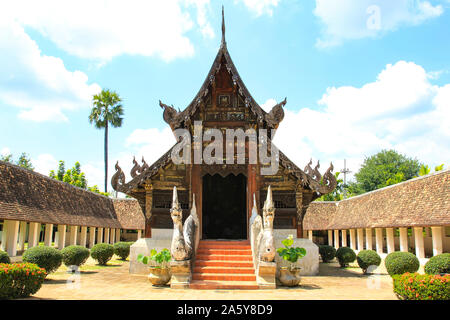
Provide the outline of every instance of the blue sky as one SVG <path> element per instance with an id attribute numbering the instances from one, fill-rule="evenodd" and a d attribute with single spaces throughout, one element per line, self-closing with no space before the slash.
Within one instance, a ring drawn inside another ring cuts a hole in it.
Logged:
<path id="1" fill-rule="evenodd" d="M 409 0 L 318 0 L 314 1 L 274 0 L 238 0 L 221 2 L 204 0 L 108 2 L 92 4 L 87 2 L 18 1 L 5 5 L 0 16 L 0 153 L 11 153 L 16 157 L 22 152 L 29 153 L 37 171 L 46 174 L 63 159 L 69 167 L 79 160 L 90 184 L 103 185 L 103 133 L 88 123 L 92 94 L 103 88 L 114 89 L 123 99 L 125 118 L 123 126 L 110 131 L 110 170 L 117 159 L 127 173 L 131 167 L 132 155 L 143 156 L 152 163 L 175 142 L 163 118 L 158 99 L 183 109 L 191 102 L 207 74 L 220 44 L 221 4 L 225 5 L 226 37 L 229 51 L 242 78 L 255 99 L 266 109 L 287 96 L 286 116 L 278 131 L 275 143 L 301 168 L 311 159 L 320 160 L 324 171 L 332 160 L 338 170 L 342 167 L 344 157 L 354 173 L 365 158 L 385 148 L 391 148 L 433 166 L 444 162 L 447 168 L 450 158 L 450 2 Z"/>

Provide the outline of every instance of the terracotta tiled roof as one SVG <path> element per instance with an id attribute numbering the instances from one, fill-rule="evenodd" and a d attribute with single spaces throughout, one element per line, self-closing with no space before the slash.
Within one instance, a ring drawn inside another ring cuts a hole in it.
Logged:
<path id="1" fill-rule="evenodd" d="M 304 220 L 304 230 L 351 229 L 358 228 L 428 226 L 439 225 L 450 225 L 450 170 L 446 170 L 410 180 L 338 202 L 313 202 L 307 210 Z"/>
<path id="2" fill-rule="evenodd" d="M 119 222 L 122 226 L 122 228 L 127 229 L 145 229 L 145 220 L 144 215 L 140 206 L 137 200 L 133 199 L 113 199 L 113 203 L 115 211 L 117 215 Z"/>
<path id="3" fill-rule="evenodd" d="M 133 229 L 130 225 L 134 226 L 137 222 L 130 223 L 130 213 L 125 210 L 125 206 L 115 205 L 112 199 L 68 184 L 0 160 L 0 219 L 5 219 L 34 222 L 71 225 L 113 228 Z"/>

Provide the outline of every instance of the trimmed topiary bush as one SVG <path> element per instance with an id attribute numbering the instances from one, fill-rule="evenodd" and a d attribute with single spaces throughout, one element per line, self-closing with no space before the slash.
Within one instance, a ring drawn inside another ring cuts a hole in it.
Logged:
<path id="1" fill-rule="evenodd" d="M 334 247 L 327 245 L 319 245 L 319 253 L 321 257 L 323 262 L 325 263 L 329 262 L 334 259 L 336 254 L 336 250 Z"/>
<path id="2" fill-rule="evenodd" d="M 44 246 L 38 246 L 29 249 L 25 251 L 22 257 L 23 262 L 33 263 L 46 270 L 47 274 L 51 273 L 57 270 L 60 266 L 62 262 L 62 258 L 63 258 L 62 254 L 59 250 L 52 247 Z"/>
<path id="3" fill-rule="evenodd" d="M 114 244 L 114 253 L 118 256 L 123 260 L 126 260 L 129 255 L 130 251 L 131 242 L 118 242 Z"/>
<path id="4" fill-rule="evenodd" d="M 0 263 L 0 299 L 10 299 L 23 298 L 35 293 L 40 289 L 44 280 L 47 275 L 45 269 L 39 267 L 35 264 L 29 263 L 10 264 Z"/>
<path id="5" fill-rule="evenodd" d="M 394 292 L 400 299 L 407 300 L 450 300 L 450 274 L 442 275 L 430 275 L 426 274 L 422 275 L 417 273 L 405 273 L 401 275 L 392 275 Z"/>
<path id="6" fill-rule="evenodd" d="M 113 245 L 104 243 L 100 243 L 93 246 L 91 250 L 91 257 L 96 260 L 97 260 L 100 265 L 106 265 L 107 263 L 112 257 L 114 253 L 114 249 Z"/>
<path id="7" fill-rule="evenodd" d="M 450 273 L 450 253 L 443 253 L 430 258 L 429 260 L 425 265 L 424 267 L 425 273 L 430 274 L 435 274 Z"/>
<path id="8" fill-rule="evenodd" d="M 354 251 L 349 247 L 341 247 L 337 249 L 336 253 L 336 257 L 341 267 L 345 267 L 349 265 L 347 264 L 354 262 L 356 258 L 356 255 Z"/>
<path id="9" fill-rule="evenodd" d="M 75 245 L 71 245 L 62 249 L 61 252 L 63 256 L 63 262 L 66 266 L 70 266 L 74 265 L 79 266 L 85 263 L 87 259 L 88 259 L 90 254 L 89 249 L 86 248 L 82 246 Z"/>
<path id="10" fill-rule="evenodd" d="M 7 253 L 1 250 L 0 251 L 0 263 L 7 263 L 9 264 L 11 262 L 9 257 Z"/>
<path id="11" fill-rule="evenodd" d="M 371 250 L 363 250 L 358 253 L 358 254 L 356 258 L 359 266 L 362 270 L 364 274 L 366 274 L 370 266 L 378 267 L 381 263 L 381 258 L 375 251 Z"/>
<path id="12" fill-rule="evenodd" d="M 389 275 L 402 274 L 407 272 L 412 273 L 416 272 L 420 268 L 420 263 L 418 259 L 414 254 L 407 252 L 392 252 L 386 256 L 385 261 L 385 266 Z"/>

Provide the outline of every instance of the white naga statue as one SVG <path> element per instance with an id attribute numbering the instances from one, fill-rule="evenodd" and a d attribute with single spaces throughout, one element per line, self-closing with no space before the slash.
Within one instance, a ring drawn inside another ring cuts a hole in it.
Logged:
<path id="1" fill-rule="evenodd" d="M 193 194 L 193 204 L 190 215 L 186 220 L 183 229 L 182 214 L 182 210 L 178 200 L 177 190 L 174 186 L 173 193 L 172 207 L 170 210 L 171 217 L 173 221 L 174 225 L 171 247 L 171 254 L 174 260 L 179 261 L 188 260 L 192 258 L 192 256 L 198 245 L 199 237 L 199 220 L 196 212 L 195 199 L 195 194 Z"/>
<path id="2" fill-rule="evenodd" d="M 257 212 L 257 208 L 255 196 L 253 197 L 254 201 L 250 223 L 251 228 L 250 232 L 251 236 L 251 245 L 255 264 L 257 265 L 259 261 L 271 262 L 274 261 L 276 251 L 274 246 L 273 223 L 275 211 L 272 195 L 271 187 L 269 186 L 266 200 L 263 207 L 263 219 Z"/>

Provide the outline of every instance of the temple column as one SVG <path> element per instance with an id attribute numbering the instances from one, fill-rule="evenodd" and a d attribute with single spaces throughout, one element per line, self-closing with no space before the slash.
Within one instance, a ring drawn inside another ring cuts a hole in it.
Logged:
<path id="1" fill-rule="evenodd" d="M 90 227 L 89 234 L 89 248 L 92 248 L 95 244 L 96 227 Z"/>
<path id="2" fill-rule="evenodd" d="M 111 228 L 110 231 L 110 243 L 113 244 L 115 243 L 116 235 L 115 237 L 116 230 L 115 228 Z"/>
<path id="3" fill-rule="evenodd" d="M 408 236 L 407 229 L 405 228 L 399 228 L 400 244 L 400 251 L 404 252 L 408 252 Z"/>
<path id="4" fill-rule="evenodd" d="M 120 242 L 120 239 L 121 229 L 116 229 L 116 233 L 115 235 L 116 237 L 115 242 Z"/>
<path id="5" fill-rule="evenodd" d="M 313 232 L 314 231 L 310 230 L 308 232 L 308 237 L 310 241 L 313 241 Z"/>
<path id="6" fill-rule="evenodd" d="M 40 233 L 39 231 L 40 224 L 35 222 L 31 222 L 30 224 L 28 240 L 28 248 L 30 248 L 34 247 L 38 245 L 38 237 Z"/>
<path id="7" fill-rule="evenodd" d="M 103 228 L 98 228 L 97 231 L 97 243 L 103 243 Z"/>
<path id="8" fill-rule="evenodd" d="M 443 233 L 442 229 L 444 229 L 440 226 L 433 226 L 435 227 L 431 227 L 432 231 L 433 254 L 433 256 L 443 253 L 443 236 L 442 238 Z"/>
<path id="9" fill-rule="evenodd" d="M 4 246 L 6 250 L 5 250 L 10 257 L 16 256 L 17 254 L 17 244 L 19 228 L 19 221 L 11 220 L 4 220 L 4 231 L 2 232 L 6 233 L 6 242 Z"/>
<path id="10" fill-rule="evenodd" d="M 22 221 L 21 223 L 20 221 L 19 234 L 19 242 L 18 247 L 17 249 L 21 251 L 24 250 L 24 246 L 26 238 L 27 227 L 27 223 L 26 221 Z"/>
<path id="11" fill-rule="evenodd" d="M 52 245 L 53 231 L 53 224 L 47 224 L 46 223 L 45 228 L 44 245 L 46 246 L 50 246 Z"/>
<path id="12" fill-rule="evenodd" d="M 350 229 L 350 246 L 352 250 L 356 250 L 356 244 L 355 229 Z"/>
<path id="13" fill-rule="evenodd" d="M 393 228 L 386 228 L 387 247 L 387 250 L 388 254 L 395 251 L 395 247 L 394 236 Z"/>
<path id="14" fill-rule="evenodd" d="M 414 227 L 415 247 L 415 249 L 416 255 L 418 259 L 422 259 L 425 258 L 424 246 L 423 229 L 422 227 Z"/>
<path id="15" fill-rule="evenodd" d="M 70 245 L 76 245 L 77 243 L 77 237 L 78 227 L 76 226 L 70 226 L 69 244 Z"/>
<path id="16" fill-rule="evenodd" d="M 80 246 L 86 247 L 87 239 L 87 228 L 86 226 L 82 226 L 81 228 L 80 241 Z"/>
<path id="17" fill-rule="evenodd" d="M 141 230 L 138 230 L 137 239 L 141 239 Z"/>
<path id="18" fill-rule="evenodd" d="M 109 244 L 110 242 L 110 230 L 109 228 L 105 228 L 104 241 L 105 243 Z"/>
<path id="19" fill-rule="evenodd" d="M 366 228 L 366 250 L 372 250 L 373 246 L 372 231 L 372 229 L 370 228 Z"/>
<path id="20" fill-rule="evenodd" d="M 334 246 L 337 250 L 339 247 L 339 230 L 334 230 Z"/>
<path id="21" fill-rule="evenodd" d="M 357 250 L 360 251 L 364 250 L 364 229 L 358 228 L 357 231 L 357 236 L 358 246 Z"/>
<path id="22" fill-rule="evenodd" d="M 333 246 L 333 235 L 332 230 L 328 230 L 328 244 L 329 246 Z"/>
<path id="23" fill-rule="evenodd" d="M 341 237 L 342 245 L 343 247 L 347 247 L 347 237 L 346 230 L 341 230 Z"/>
<path id="24" fill-rule="evenodd" d="M 376 250 L 379 255 L 383 254 L 383 232 L 382 228 L 377 228 L 375 229 L 376 235 Z"/>
<path id="25" fill-rule="evenodd" d="M 296 207 L 297 213 L 296 217 L 297 225 L 297 238 L 302 238 L 303 236 L 303 190 L 299 187 L 297 187 L 295 196 L 296 202 Z"/>
<path id="26" fill-rule="evenodd" d="M 147 238 L 151 238 L 152 234 L 151 231 L 152 225 L 151 227 L 152 213 L 153 193 L 153 189 L 152 184 L 146 184 L 145 187 L 146 192 L 145 197 L 145 233 L 144 237 Z"/>
<path id="27" fill-rule="evenodd" d="M 58 249 L 62 250 L 65 246 L 66 230 L 66 225 L 58 225 Z"/>

